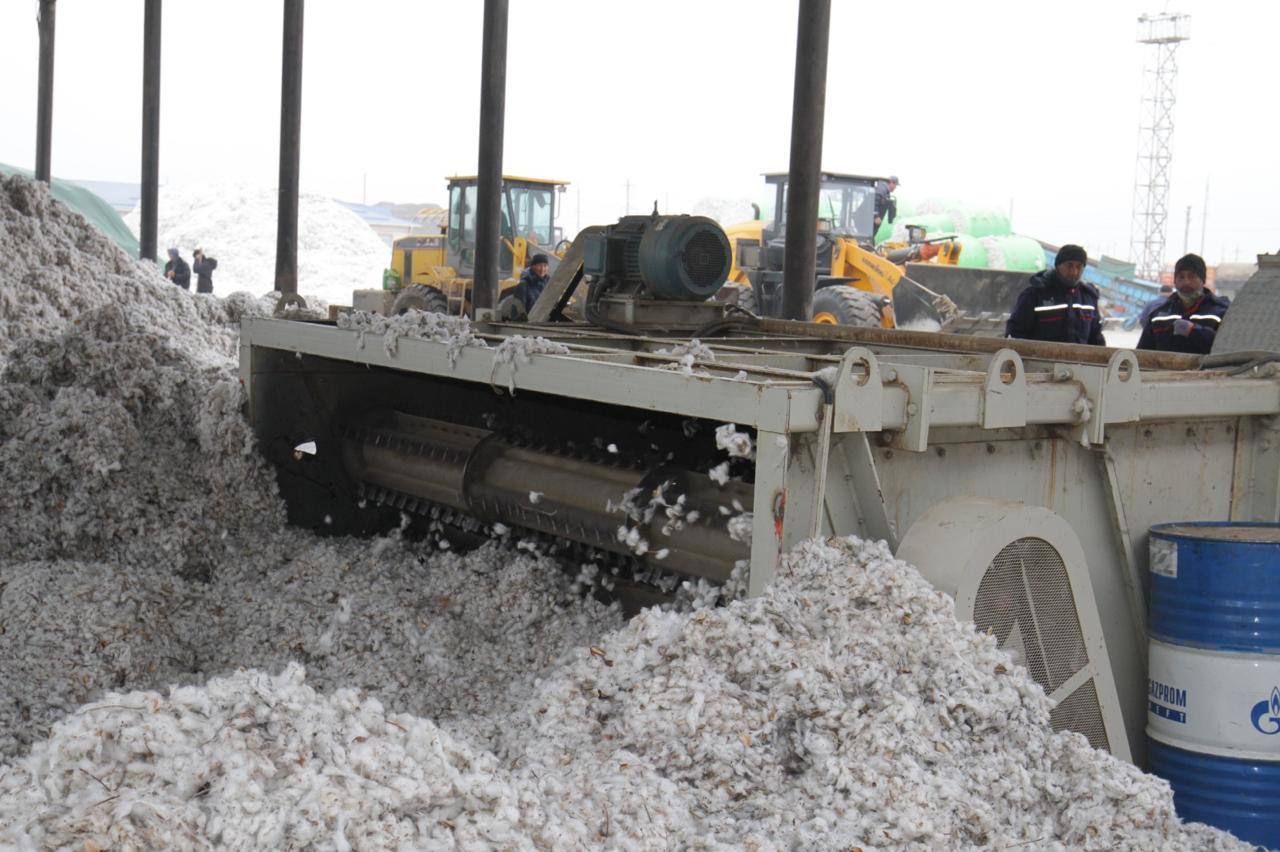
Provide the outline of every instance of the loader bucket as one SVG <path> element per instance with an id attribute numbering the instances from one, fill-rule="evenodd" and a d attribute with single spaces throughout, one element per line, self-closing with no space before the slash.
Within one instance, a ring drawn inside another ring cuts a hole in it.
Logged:
<path id="1" fill-rule="evenodd" d="M 987 336 L 1002 336 L 1006 319 L 1023 287 L 1027 284 L 1030 273 L 1020 270 L 1003 270 L 961 267 L 926 263 L 912 263 L 906 265 L 906 275 L 936 293 L 949 298 L 956 306 L 959 316 L 943 330 L 951 333 L 976 334 Z"/>

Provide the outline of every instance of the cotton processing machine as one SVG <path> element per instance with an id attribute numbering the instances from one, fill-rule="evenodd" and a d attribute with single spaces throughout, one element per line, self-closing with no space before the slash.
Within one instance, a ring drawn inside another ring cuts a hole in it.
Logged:
<path id="1" fill-rule="evenodd" d="M 674 578 L 727 582 L 737 569 L 753 595 L 770 583 L 780 554 L 809 537 L 853 534 L 883 541 L 957 601 L 957 611 L 1014 653 L 1050 696 L 1054 727 L 1079 731 L 1097 746 L 1140 763 L 1146 710 L 1147 529 L 1156 523 L 1182 519 L 1276 521 L 1280 484 L 1280 382 L 1267 359 L 1247 355 L 1210 370 L 1192 356 L 763 320 L 705 298 L 722 283 L 729 259 L 717 227 L 694 217 L 632 217 L 579 238 L 526 323 L 478 323 L 468 329 L 396 334 L 374 336 L 367 328 L 280 319 L 243 320 L 240 370 L 261 451 L 275 464 L 291 522 L 323 532 L 373 535 L 403 520 L 479 537 L 506 526 L 572 558 L 612 566 L 630 600 L 659 599 Z M 578 284 L 586 284 L 584 321 L 554 321 Z M 746 456 L 742 432 L 754 439 L 754 453 Z"/>

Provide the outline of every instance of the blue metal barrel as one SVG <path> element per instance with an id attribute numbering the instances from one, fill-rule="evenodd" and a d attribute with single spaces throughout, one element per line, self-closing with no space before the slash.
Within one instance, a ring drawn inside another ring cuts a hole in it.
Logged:
<path id="1" fill-rule="evenodd" d="M 1171 783 L 1179 817 L 1223 828 L 1252 843 L 1280 849 L 1280 524 L 1192 522 L 1157 525 L 1151 528 L 1148 713 L 1148 768 Z"/>

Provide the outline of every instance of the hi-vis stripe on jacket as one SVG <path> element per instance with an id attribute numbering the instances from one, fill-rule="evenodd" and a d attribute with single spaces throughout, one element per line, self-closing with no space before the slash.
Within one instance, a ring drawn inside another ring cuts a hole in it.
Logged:
<path id="1" fill-rule="evenodd" d="M 1152 314 L 1143 330 L 1137 348 L 1195 354 L 1206 354 L 1210 352 L 1218 329 L 1231 302 L 1206 290 L 1199 300 L 1191 305 L 1184 305 L 1180 296 L 1176 292 Z M 1177 334 L 1177 320 L 1187 320 L 1191 325 L 1186 334 Z"/>
<path id="2" fill-rule="evenodd" d="M 1105 345 L 1101 329 L 1101 319 L 1098 303 L 1098 290 L 1084 281 L 1070 287 L 1061 281 L 1053 270 L 1046 270 L 1031 277 L 1014 306 L 1006 326 L 1006 336 L 1045 341 Z"/>

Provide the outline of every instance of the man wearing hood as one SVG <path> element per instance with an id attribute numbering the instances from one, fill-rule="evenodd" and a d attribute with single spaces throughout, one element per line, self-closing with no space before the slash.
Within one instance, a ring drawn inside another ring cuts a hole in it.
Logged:
<path id="1" fill-rule="evenodd" d="M 180 257 L 177 247 L 170 247 L 168 251 L 169 260 L 166 264 L 164 270 L 165 277 L 184 290 L 189 290 L 190 286 L 191 270 L 187 262 Z"/>
<path id="2" fill-rule="evenodd" d="M 1085 250 L 1077 245 L 1068 244 L 1063 246 L 1056 255 L 1053 269 L 1035 273 L 1020 294 L 1006 325 L 1006 337 L 1064 343 L 1106 345 L 1101 328 L 1098 289 L 1082 279 L 1087 257 Z"/>
<path id="3" fill-rule="evenodd" d="M 1196 254 L 1187 254 L 1176 262 L 1174 276 L 1174 292 L 1147 320 L 1137 346 L 1141 349 L 1197 354 L 1209 354 L 1219 326 L 1230 302 L 1206 289 L 1207 268 L 1204 260 Z"/>

